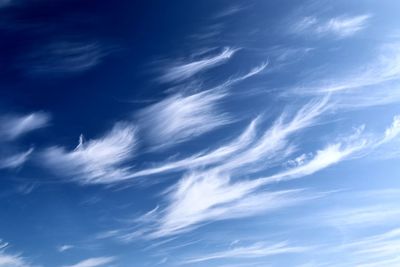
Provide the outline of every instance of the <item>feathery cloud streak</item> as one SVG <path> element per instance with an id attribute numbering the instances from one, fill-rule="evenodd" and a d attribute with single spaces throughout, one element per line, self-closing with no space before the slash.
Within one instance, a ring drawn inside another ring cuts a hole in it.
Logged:
<path id="1" fill-rule="evenodd" d="M 221 64 L 225 62 L 233 56 L 237 50 L 228 47 L 224 48 L 222 52 L 214 56 L 187 63 L 179 64 L 169 67 L 161 77 L 161 81 L 167 82 L 178 81 L 182 81 L 187 79 L 202 71 L 203 71 Z"/>
<path id="2" fill-rule="evenodd" d="M 6 250 L 9 244 L 5 242 L 3 242 L 0 238 L 0 267 L 32 267 L 32 266 L 27 260 L 27 259 L 18 254 L 15 254 L 7 253 Z"/>
<path id="3" fill-rule="evenodd" d="M 321 36 L 329 35 L 333 35 L 339 38 L 343 38 L 351 36 L 360 31 L 364 29 L 367 25 L 367 23 L 371 16 L 367 14 L 350 17 L 338 17 L 332 18 L 326 21 L 322 21 L 315 17 L 306 17 L 301 20 L 295 24 L 292 30 L 295 34 L 310 33 L 315 34 Z"/>
<path id="4" fill-rule="evenodd" d="M 221 126 L 231 122 L 230 117 L 226 114 L 221 112 L 218 106 L 221 100 L 228 94 L 220 90 L 209 90 L 186 96 L 179 94 L 171 96 L 166 99 L 147 108 L 139 113 L 139 121 L 141 126 L 149 135 L 153 142 L 160 146 L 167 146 L 184 141 L 196 137 Z"/>
<path id="5" fill-rule="evenodd" d="M 61 176 L 72 176 L 77 181 L 83 183 L 102 183 L 113 182 L 123 180 L 126 175 L 126 169 L 120 166 L 132 157 L 137 145 L 136 130 L 133 126 L 123 123 L 117 123 L 112 130 L 105 135 L 103 137 L 85 142 L 82 135 L 78 145 L 73 151 L 68 151 L 64 148 L 60 147 L 52 147 L 43 152 L 41 156 L 48 167 L 54 169 Z"/>
<path id="6" fill-rule="evenodd" d="M 152 226 L 149 236 L 155 238 L 186 232 L 198 227 L 202 222 L 221 220 L 231 218 L 237 218 L 254 215 L 262 212 L 293 204 L 311 198 L 304 195 L 299 196 L 297 191 L 260 192 L 259 190 L 269 184 L 308 176 L 339 162 L 357 153 L 382 144 L 382 140 L 386 140 L 387 132 L 392 133 L 393 125 L 387 129 L 385 135 L 379 139 L 368 139 L 362 136 L 362 128 L 338 142 L 328 145 L 294 167 L 277 173 L 271 176 L 233 182 L 232 177 L 238 178 L 236 172 L 232 172 L 235 168 L 230 170 L 217 165 L 201 172 L 193 172 L 185 176 L 173 187 L 168 191 L 167 198 L 168 205 L 163 209 L 156 209 L 147 219 Z M 281 150 L 270 151 L 271 154 Z M 265 205 L 261 203 L 270 203 Z"/>
<path id="7" fill-rule="evenodd" d="M 41 112 L 36 112 L 25 115 L 8 115 L 0 117 L 0 136 L 4 140 L 13 140 L 27 133 L 47 126 L 50 120 L 50 116 L 48 114 Z"/>
<path id="8" fill-rule="evenodd" d="M 295 246 L 291 246 L 286 242 L 281 242 L 279 243 L 270 245 L 263 243 L 256 243 L 252 245 L 232 248 L 228 250 L 204 255 L 194 258 L 188 260 L 183 263 L 187 263 L 186 264 L 202 262 L 220 259 L 242 259 L 266 257 L 281 254 L 303 253 L 311 248 L 305 247 Z"/>
<path id="9" fill-rule="evenodd" d="M 114 257 L 96 257 L 98 258 L 93 258 L 87 259 L 75 264 L 71 265 L 66 265 L 63 267 L 92 267 L 105 266 L 110 264 L 116 260 Z"/>
<path id="10" fill-rule="evenodd" d="M 0 169 L 11 169 L 16 168 L 22 165 L 27 161 L 29 157 L 32 153 L 34 149 L 32 148 L 31 148 L 25 152 L 20 153 L 12 155 L 2 159 L 0 159 Z"/>

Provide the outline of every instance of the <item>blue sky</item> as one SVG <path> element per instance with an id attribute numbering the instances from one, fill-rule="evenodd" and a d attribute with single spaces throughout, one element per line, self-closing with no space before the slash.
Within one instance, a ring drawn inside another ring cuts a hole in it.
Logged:
<path id="1" fill-rule="evenodd" d="M 399 2 L 395 0 L 335 1 L 229 1 L 225 0 L 193 1 L 48 1 L 2 0 L 0 8 L 0 267 L 54 267 L 209 266 L 214 267 L 301 266 L 400 266 L 400 37 Z"/>

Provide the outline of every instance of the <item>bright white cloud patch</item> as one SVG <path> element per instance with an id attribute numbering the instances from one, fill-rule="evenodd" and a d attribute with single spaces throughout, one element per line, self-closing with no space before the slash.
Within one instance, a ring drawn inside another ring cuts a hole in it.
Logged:
<path id="1" fill-rule="evenodd" d="M 209 57 L 189 62 L 179 63 L 170 67 L 166 69 L 165 74 L 161 78 L 162 81 L 170 82 L 173 81 L 181 81 L 189 78 L 200 72 L 216 66 L 223 63 L 229 59 L 234 55 L 237 50 L 230 48 L 225 48 L 222 52 L 216 55 Z"/>
<path id="2" fill-rule="evenodd" d="M 73 176 L 75 180 L 84 183 L 108 183 L 123 180 L 126 175 L 126 169 L 122 167 L 122 164 L 132 157 L 137 145 L 136 130 L 133 126 L 123 123 L 117 123 L 114 128 L 103 137 L 85 142 L 82 135 L 78 145 L 74 150 L 69 151 L 61 147 L 52 147 L 43 152 L 42 157 L 46 165 L 50 168 L 54 169 L 61 176 Z"/>
<path id="3" fill-rule="evenodd" d="M 92 258 L 84 260 L 78 263 L 71 265 L 66 265 L 63 267 L 92 267 L 105 266 L 109 266 L 116 260 L 115 257 L 95 257 L 97 258 Z"/>
<path id="4" fill-rule="evenodd" d="M 45 127 L 49 123 L 50 117 L 48 114 L 41 112 L 36 112 L 31 114 L 23 115 L 8 115 L 0 117 L 0 137 L 4 140 L 12 140 L 17 138 L 27 133 L 37 129 Z"/>
<path id="5" fill-rule="evenodd" d="M 32 267 L 32 265 L 28 262 L 26 258 L 23 257 L 19 254 L 12 254 L 7 252 L 6 249 L 8 248 L 9 244 L 5 242 L 3 242 L 0 238 L 0 267 Z"/>
<path id="6" fill-rule="evenodd" d="M 140 113 L 140 124 L 144 129 L 154 143 L 160 146 L 166 146 L 184 141 L 196 137 L 221 126 L 231 122 L 230 117 L 221 111 L 219 105 L 222 99 L 226 97 L 227 93 L 215 90 L 211 90 L 189 95 L 178 94 L 171 96 L 166 99 L 147 108 Z"/>

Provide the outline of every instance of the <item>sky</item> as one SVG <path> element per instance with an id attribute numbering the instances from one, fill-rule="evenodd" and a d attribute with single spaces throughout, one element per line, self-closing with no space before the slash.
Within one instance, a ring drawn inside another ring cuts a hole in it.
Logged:
<path id="1" fill-rule="evenodd" d="M 352 266 L 365 267 L 400 266 L 400 45 L 400 2 L 396 0 L 334 0 L 248 0 L 160 1 L 0 0 L 0 267 L 126 267 L 141 266 L 248 267 L 290 266 L 307 267 Z"/>

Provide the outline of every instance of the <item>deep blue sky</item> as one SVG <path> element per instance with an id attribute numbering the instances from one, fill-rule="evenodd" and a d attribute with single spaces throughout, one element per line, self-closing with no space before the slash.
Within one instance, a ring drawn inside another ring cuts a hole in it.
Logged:
<path id="1" fill-rule="evenodd" d="M 400 164 L 400 35 L 399 2 L 395 0 L 366 1 L 261 1 L 98 1 L 0 0 L 0 267 L 195 266 L 243 267 L 288 266 L 400 266 Z"/>

